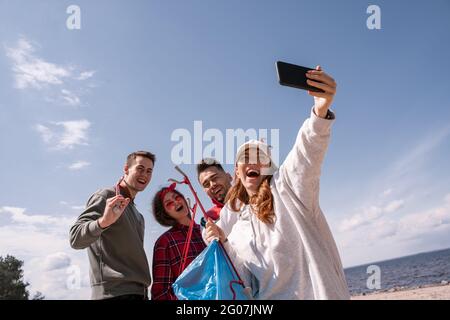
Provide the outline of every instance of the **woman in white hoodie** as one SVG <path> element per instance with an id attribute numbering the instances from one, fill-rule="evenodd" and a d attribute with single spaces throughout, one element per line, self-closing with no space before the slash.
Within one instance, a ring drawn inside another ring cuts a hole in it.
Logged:
<path id="1" fill-rule="evenodd" d="M 336 116 L 329 109 L 336 92 L 336 81 L 318 67 L 307 73 L 308 84 L 323 90 L 325 92 L 307 92 L 315 98 L 310 118 L 306 119 L 299 131 L 295 144 L 282 165 L 277 169 L 271 160 L 268 146 L 261 142 L 253 140 L 242 145 L 237 152 L 235 163 L 235 184 L 227 195 L 226 204 L 221 213 L 221 217 L 217 224 L 208 221 L 204 235 L 208 243 L 216 237 L 221 241 L 244 281 L 245 285 L 251 288 L 251 295 L 256 299 L 349 299 L 349 293 L 338 251 L 328 225 L 319 205 L 319 185 L 321 166 L 329 143 L 331 126 Z"/>

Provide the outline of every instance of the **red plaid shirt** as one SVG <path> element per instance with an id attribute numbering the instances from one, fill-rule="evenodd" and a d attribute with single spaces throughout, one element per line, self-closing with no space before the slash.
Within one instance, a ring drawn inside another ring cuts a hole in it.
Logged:
<path id="1" fill-rule="evenodd" d="M 180 268 L 183 250 L 187 240 L 188 226 L 178 224 L 162 234 L 155 244 L 153 256 L 153 282 L 151 290 L 152 300 L 177 300 L 172 288 L 172 285 L 180 274 Z M 206 246 L 202 238 L 200 226 L 196 223 L 193 230 L 187 258 L 186 266 L 190 264 L 204 249 Z"/>

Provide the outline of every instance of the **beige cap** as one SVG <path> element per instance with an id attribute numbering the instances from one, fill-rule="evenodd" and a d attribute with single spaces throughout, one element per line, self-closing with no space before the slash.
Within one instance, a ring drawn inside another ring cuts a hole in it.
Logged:
<path id="1" fill-rule="evenodd" d="M 268 164 L 270 160 L 270 167 L 262 169 L 261 174 L 264 175 L 271 175 L 278 169 L 276 165 L 273 161 L 271 155 L 271 151 L 270 153 L 271 146 L 263 142 L 258 140 L 252 139 L 245 143 L 240 146 L 237 151 L 235 159 L 235 165 L 237 165 L 239 159 L 245 155 L 246 149 L 257 150 L 268 158 L 267 160 L 263 159 L 262 164 Z M 250 163 L 257 163 L 257 157 L 258 153 L 255 151 L 250 153 Z"/>

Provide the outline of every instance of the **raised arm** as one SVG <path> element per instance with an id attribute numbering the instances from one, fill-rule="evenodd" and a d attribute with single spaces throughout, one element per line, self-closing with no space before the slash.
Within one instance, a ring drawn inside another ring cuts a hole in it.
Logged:
<path id="1" fill-rule="evenodd" d="M 129 199 L 125 199 L 120 194 L 107 199 L 106 191 L 99 193 L 95 193 L 88 201 L 85 209 L 70 230 L 70 243 L 72 248 L 77 249 L 84 249 L 97 240 L 100 236 L 109 226 L 117 221 L 123 213 L 130 200 Z"/>
<path id="2" fill-rule="evenodd" d="M 279 182 L 298 198 L 307 211 L 313 212 L 318 207 L 319 189 L 319 185 L 322 163 L 329 143 L 331 128 L 335 116 L 329 109 L 333 100 L 336 90 L 336 82 L 318 66 L 315 70 L 310 71 L 307 75 L 309 84 L 325 91 L 326 92 L 316 92 L 308 91 L 308 93 L 314 97 L 314 106 L 311 112 L 311 116 L 305 121 L 300 129 L 294 145 L 283 164 L 280 166 L 279 177 Z"/>
<path id="3" fill-rule="evenodd" d="M 88 201 L 85 209 L 78 218 L 74 225 L 70 228 L 70 243 L 72 248 L 77 249 L 83 249 L 87 247 L 98 239 L 103 231 L 103 229 L 98 225 L 98 220 L 102 215 L 104 211 L 106 204 L 106 198 L 99 194 L 94 194 Z"/>

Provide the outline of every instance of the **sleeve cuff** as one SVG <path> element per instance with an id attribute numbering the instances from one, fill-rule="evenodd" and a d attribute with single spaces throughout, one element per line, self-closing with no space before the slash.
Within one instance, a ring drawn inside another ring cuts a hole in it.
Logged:
<path id="1" fill-rule="evenodd" d="M 314 111 L 314 106 L 311 110 L 310 123 L 310 125 L 314 132 L 328 134 L 330 130 L 332 124 L 335 120 L 335 115 L 333 111 L 332 110 L 328 110 L 326 118 L 322 118 L 317 116 Z"/>
<path id="2" fill-rule="evenodd" d="M 88 229 L 91 235 L 95 237 L 96 237 L 100 236 L 103 232 L 104 231 L 109 228 L 102 229 L 99 224 L 97 219 L 96 221 L 91 221 L 88 226 Z"/>

